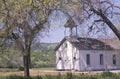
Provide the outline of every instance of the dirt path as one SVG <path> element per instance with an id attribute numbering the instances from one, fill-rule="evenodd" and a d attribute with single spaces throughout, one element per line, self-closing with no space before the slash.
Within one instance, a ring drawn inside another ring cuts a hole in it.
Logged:
<path id="1" fill-rule="evenodd" d="M 31 76 L 44 75 L 56 75 L 60 73 L 60 74 L 64 74 L 70 72 L 68 71 L 61 71 L 47 70 L 30 70 L 30 74 Z M 23 76 L 24 74 L 24 72 L 23 71 L 20 71 L 16 72 L 0 72 L 0 76 L 4 76 L 15 75 L 19 75 Z"/>
<path id="2" fill-rule="evenodd" d="M 56 75 L 60 73 L 61 74 L 65 74 L 70 72 L 74 74 L 79 74 L 83 72 L 77 72 L 71 71 L 61 71 L 47 70 L 30 70 L 30 74 L 31 76 L 44 75 Z M 16 72 L 0 72 L 0 76 L 4 76 L 15 75 L 19 75 L 23 76 L 24 74 L 24 72 L 23 71 L 20 71 Z M 85 73 L 90 73 L 88 72 L 84 72 Z"/>

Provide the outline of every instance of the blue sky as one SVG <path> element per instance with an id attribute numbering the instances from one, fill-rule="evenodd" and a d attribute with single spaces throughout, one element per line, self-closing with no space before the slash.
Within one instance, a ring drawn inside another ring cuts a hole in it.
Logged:
<path id="1" fill-rule="evenodd" d="M 60 42 L 65 36 L 64 30 L 65 32 L 64 24 L 66 23 L 67 19 L 65 15 L 61 13 L 60 14 L 59 16 L 62 16 L 64 18 L 58 17 L 57 18 L 57 19 L 52 18 L 55 20 L 51 20 L 51 25 L 50 23 L 51 27 L 50 25 L 51 29 L 50 27 L 49 32 L 45 33 L 47 32 L 43 33 L 43 37 L 40 37 L 40 38 L 39 42 L 52 43 Z M 81 28 L 78 28 L 79 36 L 85 37 L 104 37 L 104 38 L 108 37 L 115 36 L 114 34 L 108 26 L 105 30 L 110 30 L 108 31 L 107 32 L 108 35 L 104 34 L 104 31 L 101 31 L 97 33 L 94 31 L 98 31 L 97 30 L 93 31 L 90 36 L 88 36 L 87 31 L 88 29 L 89 28 L 84 25 L 80 25 L 82 26 L 78 26 Z M 69 32 L 67 29 L 67 34 L 68 36 L 68 32 Z"/>
<path id="2" fill-rule="evenodd" d="M 58 12 L 54 11 L 51 16 L 50 19 L 50 26 L 51 28 L 49 30 L 49 34 L 48 32 L 47 35 L 43 35 L 45 36 L 41 38 L 40 41 L 41 42 L 45 42 L 49 43 L 60 42 L 64 37 L 65 36 L 64 31 L 65 31 L 64 24 L 65 24 L 67 20 L 67 16 L 61 12 L 60 11 Z M 83 25 L 78 26 L 81 27 L 77 30 L 79 31 L 79 35 L 82 36 L 86 36 L 84 37 L 88 36 L 86 32 L 88 32 L 85 30 L 89 29 Z M 96 34 L 91 34 L 90 38 L 91 37 L 106 37 L 106 35 L 102 33 L 105 31 L 102 31 Z M 114 34 L 108 26 L 105 30 L 107 31 L 107 37 L 109 37 L 114 36 L 112 37 L 116 36 Z M 120 4 L 120 0 L 115 0 L 114 3 L 119 4 Z M 90 23 L 91 22 L 87 23 L 90 24 Z M 45 34 L 47 33 L 45 33 L 43 33 Z M 117 2 L 119 3 L 116 3 Z"/>
<path id="3" fill-rule="evenodd" d="M 40 42 L 44 42 L 51 43 L 60 42 L 64 37 L 64 28 L 62 26 L 58 28 L 54 28 L 50 29 L 49 33 L 45 36 L 41 38 Z"/>
<path id="4" fill-rule="evenodd" d="M 67 16 L 61 12 L 59 10 L 58 12 L 54 11 L 52 14 L 52 16 L 50 18 L 50 28 L 48 33 L 47 34 L 48 35 L 43 35 L 42 39 L 40 39 L 40 42 L 45 42 L 49 43 L 60 42 L 64 37 L 65 36 L 64 31 L 65 30 L 64 25 L 65 24 L 67 20 Z M 43 33 L 45 34 L 47 33 Z"/>

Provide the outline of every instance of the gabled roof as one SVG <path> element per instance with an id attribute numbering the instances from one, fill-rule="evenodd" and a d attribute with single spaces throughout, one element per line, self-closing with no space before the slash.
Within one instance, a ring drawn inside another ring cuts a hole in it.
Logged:
<path id="1" fill-rule="evenodd" d="M 75 23 L 72 18 L 69 18 L 64 26 L 65 27 L 70 27 L 68 28 L 76 27 Z"/>
<path id="2" fill-rule="evenodd" d="M 56 45 L 55 52 L 66 40 L 70 42 L 72 45 L 80 50 L 114 50 L 114 48 L 109 45 L 108 45 L 105 43 L 97 39 L 93 38 L 89 38 L 75 37 L 65 37 L 60 43 L 57 47 Z"/>

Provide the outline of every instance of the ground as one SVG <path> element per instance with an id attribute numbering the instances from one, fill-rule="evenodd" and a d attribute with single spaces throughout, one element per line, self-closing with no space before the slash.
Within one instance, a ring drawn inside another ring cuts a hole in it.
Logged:
<path id="1" fill-rule="evenodd" d="M 87 74 L 98 74 L 104 71 L 96 71 L 88 72 L 90 71 L 86 72 L 82 72 L 72 71 L 62 71 L 48 70 L 43 70 L 31 69 L 30 72 L 31 77 L 32 76 L 45 75 L 56 75 L 60 73 L 60 74 L 64 74 L 70 72 L 74 74 L 86 73 Z M 19 75 L 23 76 L 24 74 L 24 72 L 22 71 L 13 71 L 15 72 L 9 71 L 11 72 L 0 72 L 0 76 L 4 76 L 15 75 Z M 114 73 L 119 73 L 120 71 L 120 70 L 113 70 L 115 71 L 110 71 Z"/>

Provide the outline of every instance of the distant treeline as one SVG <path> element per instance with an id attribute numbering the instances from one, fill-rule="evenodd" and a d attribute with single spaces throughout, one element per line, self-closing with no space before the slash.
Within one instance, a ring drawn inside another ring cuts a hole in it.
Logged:
<path id="1" fill-rule="evenodd" d="M 55 64 L 55 56 L 54 49 L 57 44 L 58 43 L 51 44 L 53 43 L 40 43 L 42 44 L 38 43 L 34 43 L 31 48 L 32 48 L 31 53 L 31 65 L 33 68 L 36 67 L 53 67 Z M 15 46 L 11 46 L 11 47 L 6 50 L 8 51 L 1 51 L 0 54 L 0 67 L 3 68 L 3 67 L 8 68 L 16 68 L 23 67 L 23 60 L 22 55 L 20 51 L 21 50 L 19 50 L 15 48 L 13 47 Z"/>

